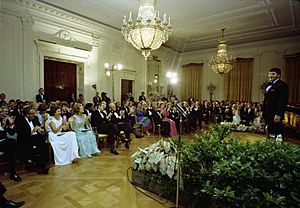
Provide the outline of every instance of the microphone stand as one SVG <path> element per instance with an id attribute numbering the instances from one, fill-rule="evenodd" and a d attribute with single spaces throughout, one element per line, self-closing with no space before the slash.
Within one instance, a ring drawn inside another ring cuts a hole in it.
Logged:
<path id="1" fill-rule="evenodd" d="M 179 133 L 177 149 L 177 177 L 176 175 L 177 179 L 176 194 L 176 206 L 174 207 L 178 208 L 179 206 L 179 196 L 180 184 L 181 172 L 179 162 L 180 164 L 181 148 L 181 142 L 182 126 L 182 115 L 180 112 L 179 125 Z"/>

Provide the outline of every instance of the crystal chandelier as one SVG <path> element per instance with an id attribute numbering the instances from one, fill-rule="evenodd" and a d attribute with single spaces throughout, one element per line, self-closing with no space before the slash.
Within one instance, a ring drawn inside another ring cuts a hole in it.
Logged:
<path id="1" fill-rule="evenodd" d="M 235 61 L 232 57 L 228 58 L 227 49 L 227 44 L 225 40 L 224 39 L 224 29 L 222 29 L 222 37 L 220 41 L 219 41 L 217 54 L 215 57 L 213 56 L 210 58 L 208 63 L 214 71 L 215 72 L 221 74 L 228 73 L 231 69 L 232 71 Z"/>
<path id="2" fill-rule="evenodd" d="M 123 19 L 122 31 L 121 31 L 123 35 L 125 40 L 133 45 L 137 49 L 142 51 L 142 53 L 146 60 L 152 50 L 158 49 L 163 43 L 167 41 L 169 36 L 171 33 L 172 27 L 170 23 L 170 16 L 167 20 L 166 14 L 163 15 L 163 19 L 160 19 L 159 12 L 160 11 L 156 11 L 156 4 L 157 0 L 139 0 L 139 7 L 137 20 L 134 22 L 132 18 L 132 12 L 130 12 L 128 20 L 125 15 Z"/>

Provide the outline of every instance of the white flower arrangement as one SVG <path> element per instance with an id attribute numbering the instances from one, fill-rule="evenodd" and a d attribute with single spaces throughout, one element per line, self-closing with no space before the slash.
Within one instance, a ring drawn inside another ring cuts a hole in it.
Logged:
<path id="1" fill-rule="evenodd" d="M 250 123 L 250 126 L 245 126 L 247 125 L 240 124 L 233 122 L 221 122 L 220 124 L 228 128 L 233 131 L 245 132 L 258 133 L 263 134 L 265 131 L 265 124 L 263 123 Z"/>
<path id="2" fill-rule="evenodd" d="M 176 170 L 177 157 L 176 156 L 177 152 L 176 150 L 176 146 L 171 140 L 165 141 L 167 140 L 161 140 L 143 149 L 139 148 L 139 150 L 132 155 L 132 159 L 134 164 L 133 167 L 134 170 L 143 171 L 151 171 L 157 172 L 159 171 L 162 175 L 166 175 L 166 174 L 171 178 L 173 177 Z"/>

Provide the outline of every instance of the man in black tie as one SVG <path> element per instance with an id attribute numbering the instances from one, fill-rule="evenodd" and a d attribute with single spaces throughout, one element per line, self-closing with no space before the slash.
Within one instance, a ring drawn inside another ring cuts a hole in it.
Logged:
<path id="1" fill-rule="evenodd" d="M 284 114 L 288 100 L 288 88 L 287 84 L 280 79 L 281 74 L 281 70 L 278 68 L 272 68 L 269 70 L 268 77 L 270 82 L 265 91 L 265 98 L 263 104 L 263 117 L 265 120 L 268 127 L 268 131 L 269 137 L 280 141 L 283 136 L 283 130 L 282 121 L 284 118 Z"/>
<path id="2" fill-rule="evenodd" d="M 36 95 L 36 102 L 39 103 L 37 102 L 42 102 L 46 103 L 47 101 L 47 97 L 45 96 L 44 89 L 42 88 L 39 89 L 39 94 Z"/>
<path id="3" fill-rule="evenodd" d="M 116 155 L 120 154 L 116 151 L 115 146 L 115 136 L 119 136 L 123 142 L 130 142 L 131 140 L 132 139 L 125 138 L 120 132 L 120 131 L 115 124 L 109 121 L 112 117 L 112 113 L 111 112 L 107 113 L 105 109 L 106 109 L 106 101 L 102 101 L 96 105 L 96 110 L 93 111 L 91 115 L 91 123 L 92 127 L 96 127 L 98 133 L 107 134 L 108 134 L 108 141 L 111 147 L 111 153 L 115 155 Z"/>
<path id="4" fill-rule="evenodd" d="M 17 142 L 17 146 L 19 157 L 24 161 L 26 165 L 33 164 L 39 169 L 39 173 L 48 174 L 49 167 L 48 164 L 49 159 L 48 156 L 48 146 L 46 138 L 44 134 L 44 131 L 39 123 L 38 119 L 35 115 L 36 113 L 35 109 L 31 106 L 32 107 L 28 106 L 23 109 L 23 115 L 19 115 L 16 119 Z"/>
<path id="5" fill-rule="evenodd" d="M 141 92 L 141 95 L 139 97 L 139 101 L 146 101 L 145 93 L 143 92 Z"/>

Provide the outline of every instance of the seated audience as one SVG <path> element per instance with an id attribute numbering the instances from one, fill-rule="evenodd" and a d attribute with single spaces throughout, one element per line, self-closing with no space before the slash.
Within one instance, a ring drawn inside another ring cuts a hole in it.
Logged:
<path id="1" fill-rule="evenodd" d="M 2 106 L 6 106 L 7 104 L 5 100 L 6 98 L 6 94 L 5 93 L 1 93 L 0 96 L 0 108 Z"/>
<path id="2" fill-rule="evenodd" d="M 64 122 L 63 118 L 61 116 L 61 110 L 59 106 L 54 104 L 50 107 L 50 113 L 51 117 L 47 120 L 46 125 L 46 130 L 49 131 L 48 136 L 50 142 L 53 149 L 55 165 L 64 165 L 69 164 L 76 160 L 79 156 L 78 155 L 78 146 L 75 132 L 67 131 L 69 132 L 62 132 L 62 130 L 68 131 L 68 123 Z"/>
<path id="3" fill-rule="evenodd" d="M 20 158 L 28 165 L 32 164 L 39 168 L 39 173 L 49 174 L 48 173 L 49 168 L 48 163 L 48 146 L 45 135 L 44 136 L 44 131 L 36 116 L 36 110 L 31 106 L 25 106 L 23 109 L 23 115 L 16 116 L 16 125 L 17 139 L 18 153 L 20 154 Z"/>
<path id="4" fill-rule="evenodd" d="M 81 105 L 85 106 L 85 99 L 83 94 L 79 94 L 79 96 L 77 102 L 83 104 Z"/>
<path id="5" fill-rule="evenodd" d="M 125 136 L 128 140 L 132 140 L 130 138 L 130 134 L 134 132 L 134 130 L 130 123 L 126 122 L 122 122 L 122 117 L 120 116 L 125 116 L 124 115 L 122 110 L 122 115 L 120 115 L 119 111 L 116 108 L 116 107 L 115 103 L 111 102 L 109 105 L 109 110 L 112 115 L 110 121 L 111 123 L 115 124 L 120 131 L 124 131 L 125 132 Z M 125 142 L 125 146 L 128 150 L 129 148 L 129 142 Z"/>
<path id="6" fill-rule="evenodd" d="M 160 106 L 159 110 L 162 117 L 162 121 L 168 122 L 170 127 L 169 137 L 170 135 L 170 137 L 177 136 L 177 130 L 175 121 L 173 121 L 173 120 L 169 118 L 170 113 L 167 111 L 164 103 L 161 103 Z"/>
<path id="7" fill-rule="evenodd" d="M 159 111 L 158 107 L 156 107 L 154 106 L 155 109 L 153 111 L 152 117 L 154 125 L 156 125 L 153 128 L 158 125 L 162 126 L 161 127 L 161 133 L 163 137 L 168 137 L 170 134 L 170 126 L 169 122 L 165 121 L 163 121 L 162 116 Z"/>
<path id="8" fill-rule="evenodd" d="M 19 182 L 23 181 L 22 180 L 16 173 L 16 147 L 17 137 L 15 125 L 15 117 L 12 111 L 10 115 L 7 115 L 9 109 L 5 107 L 1 108 L 0 106 L 0 151 L 3 151 L 8 157 L 8 161 L 10 173 L 10 179 Z"/>
<path id="9" fill-rule="evenodd" d="M 233 118 L 232 122 L 239 124 L 240 124 L 241 120 L 240 115 L 240 110 L 238 104 L 233 104 L 232 106 L 232 110 Z"/>
<path id="10" fill-rule="evenodd" d="M 89 119 L 90 117 L 85 115 L 84 113 L 84 109 L 81 103 L 77 103 L 73 106 L 75 115 L 73 115 L 70 119 L 71 128 L 75 131 L 76 135 L 77 142 L 79 147 L 79 156 L 83 158 L 95 156 L 99 156 L 100 152 L 97 146 L 96 138 L 92 129 Z"/>
<path id="11" fill-rule="evenodd" d="M 107 114 L 106 110 L 105 110 L 107 106 L 105 101 L 101 101 L 96 107 L 96 110 L 92 112 L 91 118 L 91 122 L 92 126 L 97 128 L 97 132 L 100 133 L 104 134 L 108 134 L 108 141 L 110 145 L 112 154 L 116 155 L 120 154 L 116 151 L 115 146 L 115 136 L 119 136 L 122 140 L 124 142 L 128 142 L 131 140 L 126 138 L 120 133 L 120 131 L 116 125 L 109 121 L 111 118 L 112 114 L 111 112 Z"/>
<path id="12" fill-rule="evenodd" d="M 143 129 L 144 133 L 147 133 L 145 134 L 150 135 L 149 130 L 150 129 L 152 128 L 152 124 L 150 119 L 146 116 L 147 114 L 147 113 L 142 105 L 141 101 L 140 103 L 139 101 L 137 104 L 136 110 L 135 110 L 137 118 L 137 122 L 138 122 L 143 125 Z"/>
<path id="13" fill-rule="evenodd" d="M 47 112 L 48 108 L 47 107 L 44 103 L 41 103 L 38 107 L 37 115 L 36 115 L 38 119 L 40 124 L 41 124 L 44 129 L 45 129 L 45 125 L 46 119 L 47 121 L 49 117 L 50 117 L 48 113 Z"/>
<path id="14" fill-rule="evenodd" d="M 59 105 L 61 108 L 61 116 L 66 123 L 69 119 L 73 114 L 74 113 L 69 111 L 71 111 L 69 108 L 69 104 L 67 102 L 63 101 L 59 103 Z"/>

